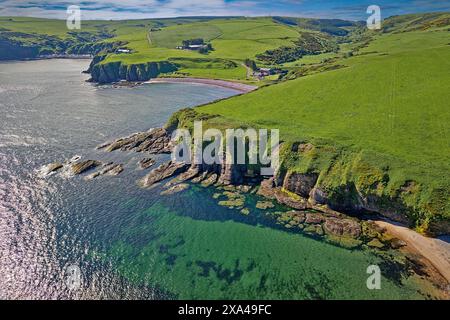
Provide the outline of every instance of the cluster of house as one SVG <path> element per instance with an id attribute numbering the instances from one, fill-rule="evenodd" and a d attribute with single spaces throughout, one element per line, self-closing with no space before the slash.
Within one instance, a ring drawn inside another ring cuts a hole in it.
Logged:
<path id="1" fill-rule="evenodd" d="M 177 46 L 176 49 L 182 50 L 186 50 L 199 51 L 202 53 L 206 53 L 211 50 L 212 50 L 212 48 L 211 44 L 205 43 L 204 39 L 198 38 L 200 39 L 194 39 L 186 40 L 182 41 L 182 45 L 181 46 Z"/>
<path id="2" fill-rule="evenodd" d="M 259 70 L 257 71 L 255 71 L 254 76 L 260 77 L 264 77 L 268 76 L 273 75 L 275 74 L 275 70 L 270 68 L 259 68 Z"/>
<path id="3" fill-rule="evenodd" d="M 258 70 L 254 71 L 253 76 L 259 79 L 262 79 L 269 76 L 279 74 L 277 75 L 282 75 L 287 73 L 287 71 L 285 70 L 270 68 L 259 68 Z"/>
<path id="4" fill-rule="evenodd" d="M 204 44 L 191 44 L 187 46 L 177 46 L 176 49 L 183 50 L 192 50 L 197 51 L 203 49 L 207 49 L 208 47 L 208 45 Z"/>
<path id="5" fill-rule="evenodd" d="M 116 53 L 121 54 L 130 54 L 131 52 L 131 50 L 126 48 L 120 48 L 116 50 Z"/>

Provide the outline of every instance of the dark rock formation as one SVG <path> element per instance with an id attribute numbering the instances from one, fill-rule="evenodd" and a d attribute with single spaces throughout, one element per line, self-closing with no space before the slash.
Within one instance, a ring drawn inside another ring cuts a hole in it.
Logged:
<path id="1" fill-rule="evenodd" d="M 153 166 L 156 162 L 153 158 L 145 158 L 138 162 L 140 168 L 144 170 L 149 168 Z"/>
<path id="2" fill-rule="evenodd" d="M 181 182 L 187 181 L 192 179 L 199 175 L 199 167 L 197 166 L 191 166 L 191 168 L 189 168 L 189 170 L 179 175 L 178 180 Z"/>
<path id="3" fill-rule="evenodd" d="M 156 183 L 162 181 L 166 179 L 184 172 L 190 167 L 184 163 L 178 163 L 170 161 L 163 164 L 157 168 L 152 171 L 139 182 L 142 187 L 151 187 Z"/>
<path id="4" fill-rule="evenodd" d="M 219 183 L 225 185 L 239 185 L 244 183 L 245 177 L 245 173 L 247 172 L 247 168 L 245 165 L 231 164 L 224 164 L 221 169 L 221 174 L 219 179 Z"/>
<path id="5" fill-rule="evenodd" d="M 127 151 L 146 152 L 153 154 L 170 153 L 172 149 L 170 145 L 170 137 L 165 129 L 159 128 L 161 129 L 153 129 L 147 132 L 137 133 L 127 137 L 119 139 L 111 143 L 107 143 L 102 145 L 97 148 L 104 149 L 108 152 L 111 152 L 119 149 L 123 151 Z"/>
<path id="6" fill-rule="evenodd" d="M 35 45 L 24 46 L 22 43 L 8 39 L 0 39 L 0 60 L 13 60 L 32 59 L 36 58 L 40 55 L 40 50 L 39 46 Z"/>
<path id="7" fill-rule="evenodd" d="M 308 224 L 319 224 L 323 223 L 326 219 L 327 218 L 323 215 L 319 213 L 307 213 L 305 217 L 305 222 Z"/>
<path id="8" fill-rule="evenodd" d="M 294 209 L 301 210 L 305 210 L 309 208 L 308 204 L 306 200 L 299 197 L 292 197 L 292 195 L 287 194 L 281 190 L 276 190 L 275 193 L 275 197 L 278 202 Z"/>
<path id="9" fill-rule="evenodd" d="M 113 62 L 105 63 L 101 61 L 91 65 L 89 69 L 92 79 L 90 80 L 101 84 L 119 82 L 117 81 L 124 80 L 134 82 L 138 82 L 147 81 L 163 73 L 170 73 L 177 70 L 177 66 L 168 61 L 151 62 L 140 64 L 135 64 L 127 65 L 121 62 Z M 102 58 L 98 58 L 100 61 Z"/>
<path id="10" fill-rule="evenodd" d="M 316 184 L 318 177 L 318 175 L 314 173 L 310 174 L 288 173 L 285 178 L 283 184 L 283 188 L 300 196 L 305 198 L 309 198 L 311 192 Z"/>
<path id="11" fill-rule="evenodd" d="M 337 236 L 344 236 L 356 238 L 360 237 L 361 233 L 361 228 L 360 224 L 356 221 L 348 219 L 334 218 L 330 217 L 325 219 L 326 220 L 323 226 L 325 232 L 332 235 Z"/>
<path id="12" fill-rule="evenodd" d="M 280 203 L 297 210 L 304 210 L 308 208 L 308 204 L 306 200 L 294 194 L 289 194 L 285 192 L 279 187 L 275 186 L 274 178 L 269 178 L 271 179 L 263 180 L 257 193 L 260 195 L 270 199 L 276 199 Z"/>
<path id="13" fill-rule="evenodd" d="M 216 183 L 218 179 L 218 175 L 214 173 L 211 173 L 206 179 L 202 181 L 201 185 L 204 187 L 208 187 L 211 186 Z"/>

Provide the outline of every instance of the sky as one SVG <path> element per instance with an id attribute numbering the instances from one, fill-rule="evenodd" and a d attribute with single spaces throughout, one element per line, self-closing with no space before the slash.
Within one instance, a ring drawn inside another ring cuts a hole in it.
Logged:
<path id="1" fill-rule="evenodd" d="M 399 0 L 395 1 L 383 0 L 257 0 L 81 0 L 77 1 L 55 0 L 0 0 L 0 16 L 28 16 L 50 18 L 67 19 L 67 6 L 74 5 L 80 6 L 83 19 L 134 19 L 191 16 L 293 16 L 323 18 L 336 18 L 356 20 L 366 20 L 369 16 L 366 12 L 368 5 L 379 5 L 384 18 L 393 15 L 411 13 L 441 11 L 450 11 L 450 0 Z"/>

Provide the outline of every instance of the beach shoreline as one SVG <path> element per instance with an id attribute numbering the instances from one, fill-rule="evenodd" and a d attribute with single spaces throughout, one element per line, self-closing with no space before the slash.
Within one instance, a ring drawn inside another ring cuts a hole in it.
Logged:
<path id="1" fill-rule="evenodd" d="M 185 78 L 155 78 L 143 83 L 149 84 L 158 83 L 188 83 L 210 85 L 217 86 L 234 90 L 239 91 L 243 93 L 247 93 L 258 89 L 258 87 L 241 83 L 228 81 L 224 80 L 208 79 L 204 78 L 192 78 L 189 77 Z"/>
<path id="2" fill-rule="evenodd" d="M 430 264 L 447 282 L 447 288 L 450 284 L 450 243 L 444 240 L 437 238 L 430 238 L 422 235 L 413 230 L 399 224 L 386 220 L 378 220 L 374 222 L 380 227 L 386 230 L 389 234 L 402 240 L 408 245 L 404 249 L 416 254 L 417 254 L 427 260 Z"/>

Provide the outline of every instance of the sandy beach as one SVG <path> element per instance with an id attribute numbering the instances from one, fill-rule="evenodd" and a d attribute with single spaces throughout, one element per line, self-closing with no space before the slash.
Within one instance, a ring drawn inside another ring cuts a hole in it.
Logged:
<path id="1" fill-rule="evenodd" d="M 209 79 L 199 78 L 155 78 L 145 83 L 194 83 L 201 84 L 218 86 L 235 90 L 245 93 L 253 91 L 259 87 L 250 85 L 235 82 L 220 80 Z"/>
<path id="2" fill-rule="evenodd" d="M 380 220 L 376 222 L 379 226 L 386 229 L 392 235 L 406 242 L 409 249 L 416 252 L 429 261 L 446 280 L 450 284 L 450 243 L 444 240 L 426 237 L 406 227 L 390 222 Z"/>

